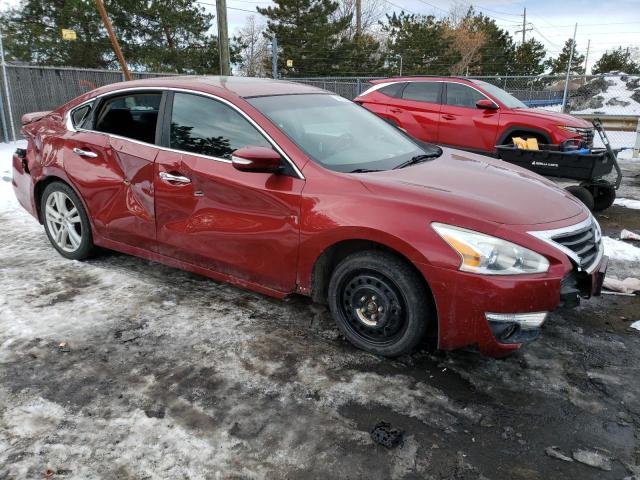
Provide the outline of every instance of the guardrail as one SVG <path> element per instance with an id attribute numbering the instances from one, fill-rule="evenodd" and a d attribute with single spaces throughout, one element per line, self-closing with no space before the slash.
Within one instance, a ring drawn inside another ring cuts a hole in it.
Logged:
<path id="1" fill-rule="evenodd" d="M 637 131 L 640 122 L 640 118 L 636 116 L 601 115 L 593 114 L 571 114 L 577 117 L 582 118 L 588 121 L 591 121 L 596 118 L 599 118 L 607 131 L 616 131 L 633 132 Z"/>

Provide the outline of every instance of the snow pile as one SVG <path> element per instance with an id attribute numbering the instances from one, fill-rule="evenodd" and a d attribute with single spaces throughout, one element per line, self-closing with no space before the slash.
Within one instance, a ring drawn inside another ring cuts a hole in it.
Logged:
<path id="1" fill-rule="evenodd" d="M 630 328 L 636 329 L 636 330 L 640 331 L 640 320 L 633 322 L 630 326 Z"/>
<path id="2" fill-rule="evenodd" d="M 14 209 L 19 205 L 14 193 L 11 183 L 12 177 L 11 169 L 12 155 L 16 148 L 26 148 L 26 141 L 21 140 L 16 142 L 6 143 L 0 143 L 0 211 L 4 211 Z"/>
<path id="3" fill-rule="evenodd" d="M 633 209 L 640 209 L 640 200 L 631 199 L 623 198 L 617 198 L 614 202 L 615 205 L 617 205 L 628 208 Z"/>
<path id="4" fill-rule="evenodd" d="M 591 80 L 571 94 L 569 101 L 570 112 L 576 114 L 634 115 L 640 115 L 640 76 L 620 74 L 621 75 L 607 75 L 599 76 Z"/>
<path id="5" fill-rule="evenodd" d="M 612 259 L 630 262 L 640 262 L 640 248 L 620 240 L 616 240 L 607 236 L 603 236 L 602 240 L 604 245 L 604 253 Z"/>

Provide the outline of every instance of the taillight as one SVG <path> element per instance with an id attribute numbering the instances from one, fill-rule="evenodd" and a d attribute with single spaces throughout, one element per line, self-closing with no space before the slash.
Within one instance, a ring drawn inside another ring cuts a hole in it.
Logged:
<path id="1" fill-rule="evenodd" d="M 19 166 L 22 171 L 28 174 L 30 173 L 26 157 L 27 152 L 26 149 L 18 148 L 14 153 L 14 164 L 17 168 Z"/>

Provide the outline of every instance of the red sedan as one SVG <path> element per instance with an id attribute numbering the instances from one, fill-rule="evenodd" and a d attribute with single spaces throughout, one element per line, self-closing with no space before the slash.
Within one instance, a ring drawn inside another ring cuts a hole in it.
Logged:
<path id="1" fill-rule="evenodd" d="M 357 97 L 355 101 L 420 140 L 486 154 L 495 154 L 497 145 L 513 143 L 512 137 L 534 138 L 541 144 L 559 144 L 570 139 L 582 140 L 591 145 L 593 141 L 594 131 L 593 125 L 585 120 L 561 113 L 529 108 L 525 104 L 502 89 L 484 81 L 460 77 L 405 77 L 371 81 L 375 85 Z"/>
<path id="2" fill-rule="evenodd" d="M 298 293 L 328 304 L 342 333 L 357 347 L 390 357 L 412 351 L 427 333 L 436 336 L 441 350 L 475 346 L 484 354 L 503 355 L 536 338 L 549 312 L 562 305 L 571 306 L 599 291 L 606 263 L 597 222 L 577 200 L 541 177 L 493 159 L 419 143 L 356 104 L 325 91 L 296 83 L 235 77 L 177 77 L 114 84 L 94 90 L 53 111 L 25 115 L 22 120 L 28 147 L 13 156 L 13 185 L 20 204 L 42 224 L 54 248 L 67 259 L 87 259 L 99 246 L 157 261 L 277 297 Z"/>

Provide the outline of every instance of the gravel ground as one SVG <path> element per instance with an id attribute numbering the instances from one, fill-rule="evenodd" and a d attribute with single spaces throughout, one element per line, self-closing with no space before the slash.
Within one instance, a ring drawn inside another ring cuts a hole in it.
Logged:
<path id="1" fill-rule="evenodd" d="M 426 350 L 392 361 L 355 350 L 340 337 L 326 309 L 298 296 L 279 301 L 137 258 L 107 252 L 85 263 L 63 260 L 48 243 L 41 226 L 7 199 L 0 203 L 0 473 L 1 479 L 155 479 L 300 478 L 543 479 L 560 478 L 605 479 L 640 478 L 640 333 L 628 327 L 633 320 L 640 320 L 640 297 L 605 296 L 584 303 L 578 310 L 552 314 L 540 340 L 505 360 L 486 359 L 470 352 L 439 353 Z M 599 217 L 606 234 L 616 237 L 622 227 L 640 232 L 640 211 L 614 206 Z M 405 431 L 403 447 L 387 449 L 371 441 L 368 431 L 382 419 Z M 640 199 L 640 162 L 627 161 L 625 167 L 624 197 Z M 638 273 L 640 264 L 613 260 L 611 270 L 619 277 Z M 0 188 L 8 187 L 6 171 L 0 181 Z"/>

